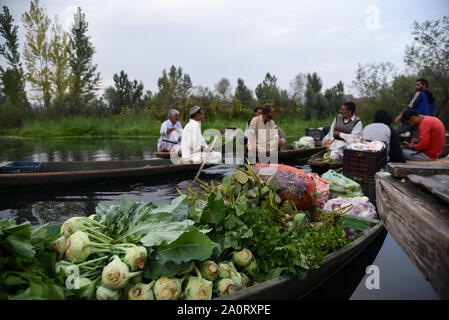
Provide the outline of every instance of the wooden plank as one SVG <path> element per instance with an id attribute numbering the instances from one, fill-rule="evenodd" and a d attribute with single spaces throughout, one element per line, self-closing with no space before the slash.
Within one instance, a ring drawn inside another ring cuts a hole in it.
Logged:
<path id="1" fill-rule="evenodd" d="M 430 161 L 412 161 L 408 160 L 407 163 L 408 164 L 417 164 L 424 165 L 433 164 L 431 165 L 440 164 L 445 164 L 449 165 L 449 158 L 442 158 L 444 159 L 440 159 L 429 162 Z"/>
<path id="2" fill-rule="evenodd" d="M 387 171 L 395 177 L 399 177 L 403 178 L 410 174 L 420 175 L 423 176 L 427 176 L 439 174 L 449 174 L 449 164 L 429 164 L 432 162 L 428 162 L 428 164 L 424 164 L 392 163 L 387 164 Z"/>
<path id="3" fill-rule="evenodd" d="M 421 185 L 433 193 L 441 199 L 449 203 L 449 175 L 437 175 L 426 177 L 415 175 L 408 175 L 407 178 L 411 180 L 413 183 Z"/>
<path id="4" fill-rule="evenodd" d="M 385 172 L 378 172 L 376 176 L 376 189 L 378 213 L 386 228 L 401 248 L 430 283 L 439 296 L 444 299 L 449 299 L 449 208 L 447 204 L 427 192 L 422 192 L 422 188 L 409 181 L 402 181 Z"/>

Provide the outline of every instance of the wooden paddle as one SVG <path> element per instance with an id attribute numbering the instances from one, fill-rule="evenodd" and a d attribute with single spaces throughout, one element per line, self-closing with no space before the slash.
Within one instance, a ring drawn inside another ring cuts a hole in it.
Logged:
<path id="1" fill-rule="evenodd" d="M 206 159 L 205 159 L 201 165 L 199 170 L 196 175 L 192 183 L 193 184 L 195 184 L 197 179 L 198 178 L 206 163 Z M 216 142 L 220 136 L 216 135 L 212 143 L 209 147 L 209 149 L 211 149 L 210 153 L 211 152 L 213 151 L 213 148 Z M 208 156 L 208 154 L 206 154 L 206 158 Z"/>

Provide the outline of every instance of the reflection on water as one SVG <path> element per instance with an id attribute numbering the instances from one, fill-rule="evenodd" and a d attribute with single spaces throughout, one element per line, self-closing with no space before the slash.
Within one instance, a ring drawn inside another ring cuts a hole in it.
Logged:
<path id="1" fill-rule="evenodd" d="M 151 137 L 147 138 L 110 138 L 106 139 L 100 138 L 63 138 L 39 139 L 0 138 L 0 162 L 5 161 L 83 161 L 94 160 L 98 161 L 103 160 L 145 160 L 154 158 L 154 153 L 157 147 L 157 138 Z"/>

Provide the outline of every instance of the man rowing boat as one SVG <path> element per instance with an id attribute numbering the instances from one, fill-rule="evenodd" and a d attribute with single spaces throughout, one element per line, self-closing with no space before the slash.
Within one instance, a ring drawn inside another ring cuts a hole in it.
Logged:
<path id="1" fill-rule="evenodd" d="M 177 152 L 181 151 L 181 146 L 179 142 L 181 141 L 183 129 L 181 124 L 179 121 L 179 111 L 175 110 L 176 109 L 171 109 L 168 113 L 168 119 L 162 123 L 160 132 L 161 136 L 158 141 L 158 145 L 157 148 L 159 152 L 170 152 L 172 151 Z"/>

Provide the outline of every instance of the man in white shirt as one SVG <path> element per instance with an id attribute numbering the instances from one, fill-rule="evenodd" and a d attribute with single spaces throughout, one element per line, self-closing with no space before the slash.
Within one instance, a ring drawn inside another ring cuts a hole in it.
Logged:
<path id="1" fill-rule="evenodd" d="M 222 161 L 222 156 L 220 152 L 213 152 L 206 143 L 204 138 L 201 133 L 201 122 L 204 118 L 204 114 L 199 106 L 195 106 L 190 109 L 190 121 L 186 125 L 184 129 L 181 142 L 182 152 L 182 161 L 185 163 L 201 163 L 205 161 L 208 164 L 220 164 Z"/>
<path id="2" fill-rule="evenodd" d="M 161 136 L 158 141 L 158 145 L 157 148 L 159 152 L 170 152 L 172 151 L 177 152 L 181 151 L 181 147 L 180 142 L 182 138 L 182 133 L 183 131 L 181 123 L 179 121 L 179 111 L 175 110 L 176 109 L 171 109 L 168 113 L 168 119 L 162 123 L 160 132 Z"/>
<path id="3" fill-rule="evenodd" d="M 339 161 L 343 160 L 343 150 L 346 144 L 354 142 L 357 139 L 361 139 L 363 126 L 361 121 L 358 117 L 354 115 L 356 108 L 355 104 L 350 101 L 345 103 L 341 106 L 340 113 L 332 123 L 329 134 L 323 139 L 326 144 L 330 142 L 328 149 L 331 153 L 330 157 L 334 160 Z"/>

